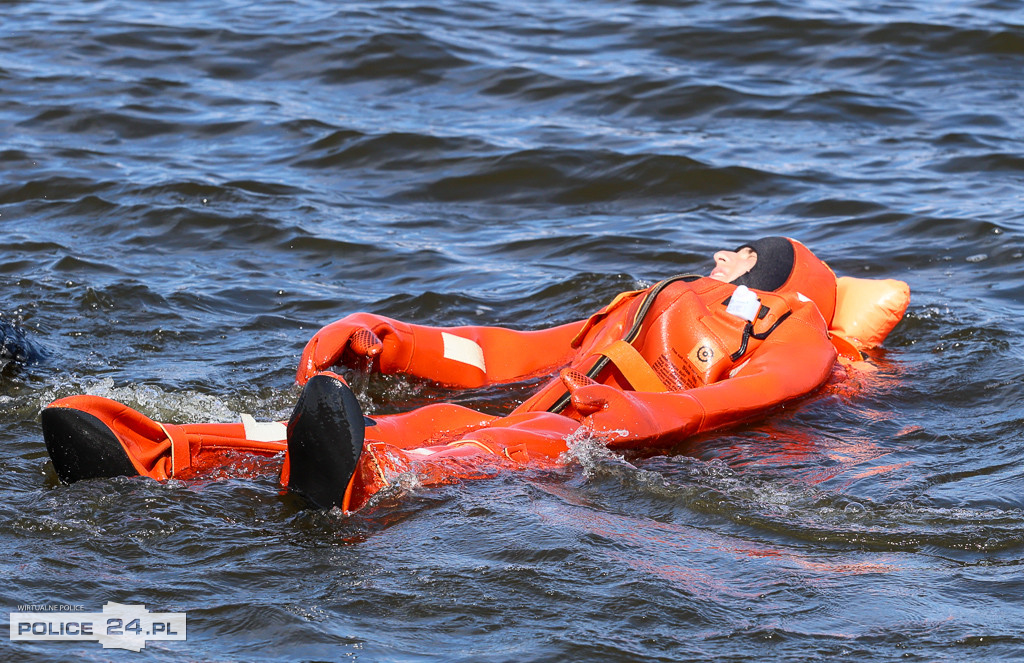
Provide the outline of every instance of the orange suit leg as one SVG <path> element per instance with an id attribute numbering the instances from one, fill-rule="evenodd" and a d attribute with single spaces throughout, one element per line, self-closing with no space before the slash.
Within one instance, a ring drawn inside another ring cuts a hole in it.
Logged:
<path id="1" fill-rule="evenodd" d="M 567 439 L 581 427 L 580 423 L 565 416 L 544 412 L 530 412 L 493 419 L 488 425 L 467 431 L 450 442 L 429 446 L 399 447 L 377 438 L 371 427 L 350 488 L 347 510 L 351 512 L 365 506 L 371 497 L 382 490 L 401 481 L 401 474 L 412 474 L 419 485 L 441 485 L 467 479 L 478 479 L 493 476 L 504 469 L 522 468 L 528 464 L 532 467 L 551 467 L 557 465 L 559 456 L 568 449 Z M 395 433 L 396 428 L 386 430 L 389 435 Z M 394 415 L 393 420 L 407 415 Z M 421 422 L 415 416 L 412 421 Z"/>
<path id="2" fill-rule="evenodd" d="M 484 414 L 466 407 L 448 403 L 437 403 L 418 408 L 409 412 L 388 415 L 370 416 L 375 424 L 366 428 L 366 441 L 383 442 L 399 449 L 411 449 L 444 444 L 457 439 L 469 431 L 479 429 L 500 420 L 498 416 Z"/>

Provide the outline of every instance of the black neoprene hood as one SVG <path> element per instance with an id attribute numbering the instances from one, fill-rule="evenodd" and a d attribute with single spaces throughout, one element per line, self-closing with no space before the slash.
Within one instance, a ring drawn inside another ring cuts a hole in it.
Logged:
<path id="1" fill-rule="evenodd" d="M 767 237 L 739 246 L 737 252 L 744 248 L 751 248 L 757 255 L 757 260 L 753 268 L 749 271 L 731 282 L 737 285 L 744 285 L 750 288 L 765 291 L 773 291 L 785 284 L 793 270 L 795 256 L 793 246 L 789 239 L 782 237 Z"/>

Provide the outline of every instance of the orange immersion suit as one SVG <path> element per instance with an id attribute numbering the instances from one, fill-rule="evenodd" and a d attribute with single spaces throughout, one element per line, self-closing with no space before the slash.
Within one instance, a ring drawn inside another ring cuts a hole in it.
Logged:
<path id="1" fill-rule="evenodd" d="M 346 504 L 353 511 L 402 471 L 413 471 L 427 484 L 490 472 L 500 466 L 554 464 L 572 436 L 583 429 L 606 440 L 612 448 L 669 447 L 692 435 L 762 415 L 771 406 L 810 393 L 828 378 L 837 356 L 818 306 L 794 293 L 758 293 L 761 305 L 757 318 L 750 322 L 725 311 L 736 286 L 699 276 L 696 280 L 670 282 L 652 301 L 632 344 L 623 340 L 650 290 L 625 293 L 589 319 L 543 331 L 521 332 L 489 327 L 431 328 L 360 312 L 323 328 L 305 348 L 297 377 L 300 383 L 339 360 L 348 343 L 378 346 L 375 364 L 382 373 L 403 373 L 458 387 L 475 387 L 561 372 L 509 415 L 500 418 L 448 403 L 429 405 L 407 413 L 374 417 Z M 593 380 L 585 375 L 602 356 L 610 359 Z M 565 403 L 558 413 L 550 411 L 560 399 Z"/>
<path id="2" fill-rule="evenodd" d="M 453 387 L 469 388 L 558 374 L 507 416 L 493 416 L 451 403 L 435 403 L 406 413 L 374 416 L 366 429 L 363 450 L 342 502 L 344 511 L 356 511 L 403 473 L 413 473 L 421 484 L 429 485 L 491 475 L 504 468 L 554 466 L 575 436 L 595 435 L 617 449 L 670 447 L 690 436 L 758 417 L 773 406 L 811 393 L 829 378 L 840 349 L 860 360 L 857 345 L 831 338 L 830 327 L 837 315 L 837 282 L 830 269 L 800 243 L 790 239 L 796 251 L 792 276 L 774 292 L 738 291 L 736 285 L 702 277 L 673 278 L 646 290 L 623 293 L 588 319 L 541 331 L 518 331 L 493 327 L 440 328 L 408 324 L 374 314 L 356 313 L 322 328 L 304 348 L 297 375 L 300 384 L 340 363 L 371 360 L 374 371 L 415 376 Z M 225 461 L 220 451 L 242 451 L 259 458 L 288 450 L 282 423 L 257 424 L 250 419 L 240 424 L 159 424 L 116 402 L 93 396 L 76 396 L 55 401 L 50 407 L 76 409 L 94 415 L 118 437 L 137 473 L 157 479 L 209 475 Z M 865 331 L 854 316 L 841 324 L 862 335 L 875 334 L 863 347 L 879 342 L 902 316 L 910 297 L 905 283 L 901 287 L 882 324 Z M 730 311 L 733 297 L 753 292 L 759 300 L 745 317 Z M 286 456 L 280 485 L 288 486 L 289 464 Z"/>

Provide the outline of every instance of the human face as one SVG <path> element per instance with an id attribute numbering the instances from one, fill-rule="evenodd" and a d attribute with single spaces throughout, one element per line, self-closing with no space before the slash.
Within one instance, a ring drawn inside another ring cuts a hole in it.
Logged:
<path id="1" fill-rule="evenodd" d="M 728 283 L 733 281 L 751 270 L 757 262 L 757 253 L 749 247 L 745 247 L 737 251 L 720 250 L 714 254 L 715 265 L 709 276 L 713 279 Z"/>

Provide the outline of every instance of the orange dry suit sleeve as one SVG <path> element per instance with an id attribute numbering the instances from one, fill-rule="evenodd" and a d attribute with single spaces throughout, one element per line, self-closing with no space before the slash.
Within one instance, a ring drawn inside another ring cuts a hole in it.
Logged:
<path id="1" fill-rule="evenodd" d="M 683 391 L 661 392 L 624 391 L 605 385 L 593 384 L 572 390 L 572 404 L 581 417 L 582 423 L 608 439 L 610 446 L 618 448 L 672 446 L 689 436 L 759 417 L 773 406 L 811 393 L 829 378 L 837 356 L 820 315 L 812 303 L 795 308 L 793 314 L 747 357 L 741 359 L 725 378 L 710 384 Z"/>
<path id="2" fill-rule="evenodd" d="M 584 320 L 538 331 L 520 331 L 497 327 L 480 327 L 472 326 L 445 328 L 410 324 L 375 314 L 357 313 L 325 326 L 307 343 L 299 363 L 297 381 L 302 385 L 313 375 L 338 363 L 360 357 L 370 358 L 381 373 L 402 373 L 431 380 L 453 387 L 477 387 L 489 384 L 511 382 L 546 373 L 568 362 L 573 355 L 572 340 L 583 326 Z"/>

